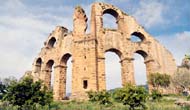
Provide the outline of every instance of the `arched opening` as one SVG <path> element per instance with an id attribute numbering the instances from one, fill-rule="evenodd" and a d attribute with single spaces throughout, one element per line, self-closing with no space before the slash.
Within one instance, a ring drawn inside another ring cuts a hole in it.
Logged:
<path id="1" fill-rule="evenodd" d="M 49 85 L 51 90 L 52 90 L 54 85 L 53 86 L 54 78 L 54 73 L 53 75 L 54 71 L 54 61 L 53 60 L 49 60 L 46 64 L 46 69 L 48 70 L 49 74 L 48 73 L 49 77 L 48 77 L 50 81 L 50 84 Z"/>
<path id="2" fill-rule="evenodd" d="M 35 71 L 36 72 L 40 72 L 41 70 L 42 60 L 43 59 L 39 58 L 36 60 Z"/>
<path id="3" fill-rule="evenodd" d="M 55 46 L 56 39 L 54 38 L 56 37 L 52 37 L 48 42 L 48 47 L 52 48 L 53 47 Z"/>
<path id="4" fill-rule="evenodd" d="M 71 54 L 66 54 L 62 57 L 61 61 L 62 65 L 64 65 L 66 68 L 65 73 L 64 73 L 66 77 L 66 84 L 64 85 L 63 83 L 63 86 L 65 86 L 65 91 L 64 91 L 66 95 L 66 97 L 70 97 L 72 92 L 71 90 L 72 88 L 72 58 Z"/>
<path id="5" fill-rule="evenodd" d="M 134 59 L 134 69 L 135 83 L 138 85 L 142 85 L 147 88 L 148 88 L 147 79 L 147 77 L 146 66 L 144 62 L 148 55 L 143 51 L 139 50 L 135 52 L 133 57 Z"/>
<path id="6" fill-rule="evenodd" d="M 106 51 L 105 56 L 105 69 L 106 85 L 106 90 L 109 90 L 117 88 L 121 88 L 122 86 L 121 70 L 120 57 L 121 53 L 118 51 L 114 49 L 109 49 L 111 50 Z"/>
<path id="7" fill-rule="evenodd" d="M 131 41 L 134 42 L 143 42 L 145 39 L 144 35 L 139 32 L 133 32 L 135 33 L 131 34 Z"/>
<path id="8" fill-rule="evenodd" d="M 103 13 L 103 28 L 116 29 L 118 28 L 118 23 L 117 18 L 118 20 L 118 14 L 115 10 L 111 9 L 106 9 Z"/>

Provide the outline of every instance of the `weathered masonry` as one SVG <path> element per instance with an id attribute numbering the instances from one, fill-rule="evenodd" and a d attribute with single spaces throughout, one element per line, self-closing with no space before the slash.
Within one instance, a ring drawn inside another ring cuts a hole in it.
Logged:
<path id="1" fill-rule="evenodd" d="M 51 78 L 54 77 L 53 93 L 55 100 L 62 100 L 66 93 L 66 74 L 67 62 L 70 57 L 72 57 L 72 93 L 71 97 L 78 99 L 85 97 L 85 92 L 91 90 L 98 91 L 106 89 L 105 74 L 105 52 L 109 51 L 114 52 L 119 56 L 121 65 L 121 72 L 122 80 L 123 85 L 128 82 L 135 84 L 134 78 L 133 55 L 136 52 L 144 57 L 147 73 L 146 71 L 147 76 L 152 73 L 158 72 L 163 73 L 173 74 L 177 67 L 176 66 L 175 61 L 171 53 L 163 46 L 143 29 L 143 27 L 139 25 L 133 17 L 126 14 L 116 7 L 112 5 L 103 3 L 94 3 L 91 8 L 90 33 L 86 34 L 87 24 L 88 19 L 86 15 L 84 10 L 80 7 L 76 7 L 73 16 L 73 31 L 69 32 L 65 27 L 59 26 L 50 34 L 44 44 L 44 46 L 39 54 L 34 61 L 33 64 L 32 76 L 33 76 L 35 80 L 43 80 L 46 86 L 50 88 Z M 103 14 L 109 14 L 115 17 L 117 25 L 117 29 L 107 29 L 103 27 Z M 138 42 L 133 42 L 131 39 L 132 34 L 136 36 L 141 40 Z M 51 76 L 52 68 L 54 68 L 53 75 Z"/>

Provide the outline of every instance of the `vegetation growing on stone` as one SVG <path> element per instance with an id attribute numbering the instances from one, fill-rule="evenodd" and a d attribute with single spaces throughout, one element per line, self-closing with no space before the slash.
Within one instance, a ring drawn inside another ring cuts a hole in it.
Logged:
<path id="1" fill-rule="evenodd" d="M 159 86 L 164 87 L 168 87 L 169 86 L 171 82 L 170 79 L 170 75 L 158 73 L 152 73 L 149 75 L 149 79 L 147 80 L 149 80 L 149 84 L 150 84 L 154 87 L 158 88 Z"/>

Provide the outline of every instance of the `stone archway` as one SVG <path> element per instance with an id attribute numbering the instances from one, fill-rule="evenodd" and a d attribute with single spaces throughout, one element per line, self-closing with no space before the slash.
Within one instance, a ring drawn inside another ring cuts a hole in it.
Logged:
<path id="1" fill-rule="evenodd" d="M 42 63 L 42 59 L 40 57 L 36 60 L 35 65 L 34 73 L 35 71 L 35 73 L 39 73 L 41 71 Z"/>
<path id="2" fill-rule="evenodd" d="M 138 65 L 143 64 L 141 66 L 141 70 L 145 70 L 140 72 L 142 73 L 138 74 L 137 73 L 137 71 L 134 72 L 134 73 L 136 77 L 135 78 L 135 82 L 138 82 L 136 81 L 138 77 L 137 75 L 141 75 L 140 76 L 142 77 L 140 78 L 147 81 L 145 83 L 143 80 L 144 84 L 142 85 L 146 85 L 148 78 L 148 74 L 146 68 L 147 66 L 145 62 L 148 57 L 149 57 L 147 53 L 145 51 L 141 50 L 138 50 L 134 52 L 133 56 L 134 56 L 136 55 L 135 54 L 140 56 L 137 58 L 140 58 L 142 57 L 142 59 L 137 59 L 139 60 L 138 63 L 140 63 L 136 65 L 137 66 Z M 134 57 L 134 62 L 133 63 L 135 64 L 135 59 L 136 61 L 135 57 Z M 134 65 L 134 69 L 137 69 L 135 67 L 136 66 Z M 136 84 L 137 86 L 137 83 Z"/>
<path id="3" fill-rule="evenodd" d="M 54 98 L 57 100 L 61 100 L 65 98 L 66 96 L 66 84 L 67 78 L 66 80 L 67 76 L 67 63 L 70 58 L 71 58 L 71 54 L 67 53 L 68 54 L 65 54 L 61 57 L 59 65 L 56 65 L 55 68 L 55 79 L 54 84 L 55 82 L 54 91 Z"/>
<path id="4" fill-rule="evenodd" d="M 106 90 L 114 89 L 117 88 L 121 88 L 122 86 L 122 79 L 121 66 L 120 62 L 122 53 L 119 50 L 112 48 L 105 51 L 105 76 Z M 108 60 L 109 58 L 109 62 Z"/>
<path id="5" fill-rule="evenodd" d="M 44 82 L 45 86 L 49 89 L 51 89 L 51 77 L 54 77 L 52 71 L 54 63 L 54 60 L 49 60 L 45 63 L 45 67 L 43 71 L 42 69 L 41 78 Z"/>

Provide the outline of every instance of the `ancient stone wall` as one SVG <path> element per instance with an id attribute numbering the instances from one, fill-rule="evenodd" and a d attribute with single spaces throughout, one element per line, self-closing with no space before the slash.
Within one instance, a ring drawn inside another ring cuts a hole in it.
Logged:
<path id="1" fill-rule="evenodd" d="M 171 53 L 155 39 L 145 31 L 143 27 L 139 25 L 133 17 L 126 14 L 116 7 L 112 5 L 103 3 L 94 3 L 91 10 L 90 33 L 86 35 L 87 23 L 87 17 L 84 10 L 80 7 L 76 7 L 73 16 L 73 31 L 69 33 L 66 28 L 61 26 L 57 26 L 55 30 L 50 34 L 39 54 L 34 61 L 33 66 L 32 74 L 36 81 L 37 80 L 42 79 L 46 85 L 46 86 L 50 88 L 51 77 L 54 77 L 54 82 L 53 91 L 55 100 L 61 100 L 66 94 L 66 73 L 67 63 L 68 59 L 72 57 L 72 98 L 80 99 L 85 98 L 86 94 L 85 92 L 91 90 L 98 91 L 106 89 L 105 74 L 105 52 L 109 51 L 114 52 L 119 56 L 121 65 L 121 72 L 122 80 L 122 85 L 128 82 L 135 84 L 134 76 L 133 57 L 134 53 L 137 53 L 143 56 L 145 60 L 147 75 L 153 73 L 158 72 L 162 73 L 173 74 L 176 69 L 175 61 Z M 117 29 L 107 29 L 103 27 L 103 14 L 109 14 L 116 18 L 117 24 Z M 131 39 L 132 34 L 138 37 L 142 40 L 138 42 L 133 42 Z M 52 68 L 54 68 L 54 76 L 51 76 Z"/>

